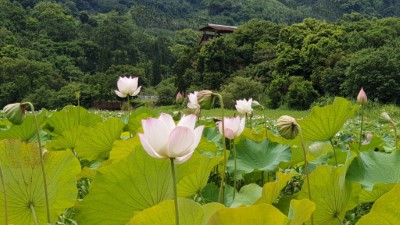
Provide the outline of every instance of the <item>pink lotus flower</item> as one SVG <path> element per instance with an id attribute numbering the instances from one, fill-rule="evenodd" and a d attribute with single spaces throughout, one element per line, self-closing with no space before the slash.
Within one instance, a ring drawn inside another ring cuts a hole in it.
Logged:
<path id="1" fill-rule="evenodd" d="M 184 163 L 191 157 L 195 149 L 198 145 L 200 141 L 204 127 L 205 126 L 199 126 L 195 129 L 196 116 L 192 114 L 183 116 L 176 126 L 171 115 L 162 113 L 158 119 L 154 118 L 149 118 L 145 120 L 142 120 L 142 124 L 144 133 L 138 133 L 142 145 L 145 151 L 152 157 L 161 159 L 164 158 L 174 158 L 176 163 Z"/>
<path id="2" fill-rule="evenodd" d="M 367 103 L 367 96 L 364 90 L 362 89 L 364 88 L 361 88 L 357 97 L 357 102 L 358 102 L 362 105 Z"/>
<path id="3" fill-rule="evenodd" d="M 235 106 L 238 112 L 242 114 L 247 114 L 249 115 L 253 112 L 252 105 L 253 102 L 251 97 L 247 102 L 246 99 L 241 100 L 237 100 Z"/>
<path id="4" fill-rule="evenodd" d="M 187 108 L 195 109 L 199 109 L 200 107 L 200 106 L 198 102 L 198 91 L 193 92 L 195 93 L 190 93 L 188 96 L 189 101 L 187 105 L 189 107 Z"/>
<path id="5" fill-rule="evenodd" d="M 118 90 L 115 90 L 115 92 L 119 97 L 124 98 L 128 96 L 134 96 L 138 95 L 141 89 L 141 86 L 138 87 L 138 77 L 119 77 L 118 81 L 117 82 Z"/>
<path id="6" fill-rule="evenodd" d="M 243 118 L 241 119 L 238 115 L 237 117 L 233 117 L 231 118 L 225 117 L 224 120 L 224 125 L 225 137 L 231 140 L 232 140 L 237 137 L 243 132 L 245 125 L 245 118 Z M 222 135 L 222 122 L 220 121 L 218 123 L 219 131 Z"/>

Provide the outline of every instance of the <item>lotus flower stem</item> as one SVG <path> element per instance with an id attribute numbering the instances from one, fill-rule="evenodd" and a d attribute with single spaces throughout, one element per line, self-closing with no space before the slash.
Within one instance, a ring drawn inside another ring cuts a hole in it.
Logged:
<path id="1" fill-rule="evenodd" d="M 37 120 L 34 107 L 32 103 L 28 102 L 24 102 L 23 105 L 28 105 L 30 108 L 31 109 L 35 124 L 36 128 L 38 144 L 39 148 L 39 155 L 41 168 L 42 172 L 44 189 L 45 199 L 47 214 L 47 223 L 49 224 L 51 223 L 50 216 L 50 212 L 48 196 L 47 181 L 45 169 L 44 165 L 43 152 L 41 142 L 40 134 L 39 130 L 39 126 Z M 32 204 L 31 207 L 33 207 Z"/>
<path id="2" fill-rule="evenodd" d="M 39 225 L 36 213 L 34 207 L 33 203 L 31 202 L 29 206 L 32 214 L 33 220 L 35 225 Z"/>
<path id="3" fill-rule="evenodd" d="M 179 225 L 179 212 L 178 205 L 177 188 L 176 177 L 175 168 L 174 159 L 172 158 L 170 158 L 171 168 L 173 183 L 174 199 L 175 207 L 175 211 L 176 225 Z"/>
<path id="4" fill-rule="evenodd" d="M 8 225 L 8 213 L 7 196 L 5 180 L 1 164 L 0 165 L 0 171 L 1 181 L 3 189 L 4 199 L 4 207 L 5 211 L 4 214 L 5 224 Z"/>
<path id="5" fill-rule="evenodd" d="M 234 187 L 233 192 L 234 190 L 233 195 L 233 200 L 235 199 L 235 195 L 237 188 L 237 180 L 236 176 L 237 168 L 237 154 L 234 143 L 234 139 L 232 139 L 231 144 L 231 149 L 233 153 L 234 159 L 234 167 L 233 180 L 234 184 L 233 185 Z"/>
<path id="6" fill-rule="evenodd" d="M 303 137 L 302 132 L 300 125 L 297 125 L 299 130 L 299 134 L 302 146 L 303 151 L 304 163 L 304 168 L 306 176 L 307 183 L 308 195 L 310 201 L 312 201 L 312 198 L 310 184 L 309 174 L 308 163 L 306 156 L 306 150 Z M 311 215 L 311 224 L 313 225 L 313 215 Z"/>
<path id="7" fill-rule="evenodd" d="M 333 149 L 335 161 L 336 168 L 338 166 L 338 162 L 336 152 L 335 146 L 334 145 L 332 139 L 330 139 L 330 142 Z"/>
<path id="8" fill-rule="evenodd" d="M 363 128 L 364 118 L 363 113 L 364 115 L 364 108 L 362 104 L 361 107 L 361 119 L 360 132 L 358 150 L 361 151 L 361 146 L 363 134 Z"/>
<path id="9" fill-rule="evenodd" d="M 222 121 L 221 119 L 222 129 L 222 138 L 223 152 L 223 156 L 224 158 L 222 172 L 221 177 L 221 181 L 219 193 L 218 202 L 222 204 L 223 204 L 224 200 L 225 173 L 226 169 L 227 157 L 226 149 L 225 136 L 224 114 L 224 106 L 223 99 L 221 95 L 217 93 L 214 93 L 212 94 L 218 97 L 220 102 L 221 113 Z"/>
<path id="10" fill-rule="evenodd" d="M 267 127 L 268 129 L 267 123 L 266 114 L 263 106 L 260 105 L 261 108 L 263 112 L 263 117 L 265 124 L 265 133 L 266 131 L 265 135 L 266 133 L 266 138 L 268 138 L 268 131 Z"/>

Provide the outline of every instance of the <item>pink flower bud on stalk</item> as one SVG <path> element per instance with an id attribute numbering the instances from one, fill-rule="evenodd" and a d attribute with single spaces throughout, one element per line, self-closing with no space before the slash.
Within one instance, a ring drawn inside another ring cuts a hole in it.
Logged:
<path id="1" fill-rule="evenodd" d="M 178 104 L 182 104 L 182 103 L 184 99 L 183 93 L 179 92 L 178 92 L 176 96 L 176 103 Z"/>
<path id="2" fill-rule="evenodd" d="M 240 118 L 238 115 L 237 117 L 233 117 L 231 118 L 225 117 L 224 120 L 224 133 L 225 137 L 231 140 L 232 140 L 240 135 L 243 131 L 245 127 L 245 118 Z M 223 134 L 222 129 L 222 123 L 220 120 L 218 123 L 219 132 L 222 134 Z"/>
<path id="3" fill-rule="evenodd" d="M 363 88 L 361 88 L 357 97 L 357 102 L 361 104 L 362 105 L 366 104 L 367 102 L 367 96 Z"/>
<path id="4" fill-rule="evenodd" d="M 4 107 L 3 110 L 4 113 L 6 118 L 11 122 L 14 124 L 18 125 L 22 124 L 23 121 L 25 117 L 25 109 L 23 104 L 19 103 L 12 103 L 14 104 L 9 104 Z"/>

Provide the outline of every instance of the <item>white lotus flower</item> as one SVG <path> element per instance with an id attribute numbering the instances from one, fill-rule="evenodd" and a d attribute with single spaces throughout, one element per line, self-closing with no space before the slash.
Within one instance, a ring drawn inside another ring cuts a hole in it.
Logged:
<path id="1" fill-rule="evenodd" d="M 138 134 L 144 150 L 152 157 L 157 158 L 173 158 L 176 163 L 183 163 L 189 160 L 200 141 L 204 127 L 205 126 L 199 126 L 195 129 L 196 116 L 192 114 L 183 116 L 176 126 L 171 115 L 162 113 L 159 118 L 149 118 L 145 120 L 142 120 L 142 124 L 144 133 L 140 133 Z"/>
<path id="2" fill-rule="evenodd" d="M 242 114 L 246 114 L 250 115 L 253 111 L 252 106 L 252 98 L 250 98 L 247 102 L 246 99 L 241 100 L 237 100 L 235 106 L 238 112 Z"/>
<path id="3" fill-rule="evenodd" d="M 138 77 L 119 77 L 118 81 L 117 82 L 118 90 L 115 90 L 115 92 L 119 97 L 124 98 L 128 96 L 134 96 L 138 95 L 141 89 L 141 86 L 138 87 Z"/>
<path id="4" fill-rule="evenodd" d="M 238 116 L 236 117 L 231 117 L 233 118 L 225 117 L 224 120 L 224 129 L 225 137 L 231 140 L 232 140 L 237 137 L 243 132 L 245 125 L 245 117 L 241 118 Z M 218 123 L 219 131 L 222 135 L 222 122 L 220 121 Z"/>
<path id="5" fill-rule="evenodd" d="M 187 108 L 195 109 L 199 109 L 200 107 L 200 106 L 198 102 L 198 91 L 193 92 L 195 93 L 190 93 L 188 96 L 189 101 L 187 105 L 189 107 Z"/>

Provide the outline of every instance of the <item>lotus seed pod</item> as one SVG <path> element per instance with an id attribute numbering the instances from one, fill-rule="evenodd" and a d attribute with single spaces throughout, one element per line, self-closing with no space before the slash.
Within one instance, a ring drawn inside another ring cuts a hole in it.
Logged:
<path id="1" fill-rule="evenodd" d="M 213 94 L 213 92 L 209 90 L 201 90 L 203 91 L 199 91 L 197 96 L 199 105 L 203 109 L 211 109 L 213 106 L 215 100 Z"/>
<path id="2" fill-rule="evenodd" d="M 4 113 L 6 118 L 11 122 L 14 124 L 18 125 L 22 124 L 23 121 L 25 117 L 25 110 L 22 104 L 20 103 L 12 103 L 14 104 L 9 104 L 4 107 L 3 110 Z"/>
<path id="3" fill-rule="evenodd" d="M 277 121 L 277 126 L 279 130 L 280 135 L 286 139 L 294 139 L 297 135 L 299 131 L 299 126 L 295 119 L 292 117 L 291 116 L 283 115 Z"/>

